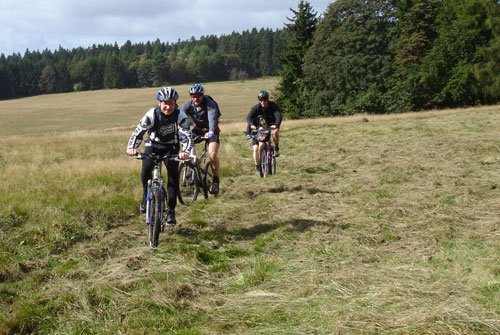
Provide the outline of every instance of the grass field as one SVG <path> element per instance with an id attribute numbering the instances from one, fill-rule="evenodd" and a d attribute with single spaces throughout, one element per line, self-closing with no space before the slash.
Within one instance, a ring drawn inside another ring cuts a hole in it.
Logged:
<path id="1" fill-rule="evenodd" d="M 156 105 L 155 95 L 159 88 L 144 88 L 139 89 L 105 90 L 46 95 L 20 99 L 0 101 L 0 129 L 3 135 L 26 135 L 31 136 L 48 135 L 63 132 L 89 130 L 108 130 L 120 128 L 133 128 L 148 109 Z M 265 79 L 229 82 L 231 83 L 218 82 L 204 84 L 206 94 L 211 95 L 218 103 L 223 115 L 221 119 L 221 124 L 228 124 L 236 122 L 243 122 L 252 105 L 257 103 L 257 95 L 260 90 L 264 89 L 272 91 L 278 82 L 278 78 L 271 77 Z M 189 85 L 173 86 L 179 93 L 180 97 L 178 101 L 179 106 L 189 99 Z"/>
<path id="2" fill-rule="evenodd" d="M 140 195 L 139 162 L 126 157 L 124 150 L 132 129 L 150 104 L 151 90 L 84 92 L 0 102 L 1 129 L 6 134 L 0 140 L 0 334 L 498 334 L 500 330 L 500 106 L 380 116 L 363 115 L 351 117 L 283 122 L 278 174 L 264 180 L 253 174 L 250 145 L 243 137 L 243 119 L 260 87 L 276 85 L 273 78 L 260 82 L 206 84 L 206 88 L 222 106 L 224 120 L 221 150 L 221 193 L 218 199 L 198 200 L 192 207 L 177 206 L 179 224 L 161 235 L 158 249 L 146 248 L 144 217 L 136 212 Z M 124 116 L 118 120 L 95 114 L 125 103 L 132 96 L 143 96 L 143 103 L 109 113 Z M 10 106 L 24 106 L 21 115 L 36 115 L 42 130 L 9 114 Z M 238 92 L 243 94 L 233 106 L 227 100 Z M 3 115 L 16 124 L 7 126 Z M 57 106 L 72 106 L 57 112 Z M 66 133 L 63 120 L 70 124 Z"/>

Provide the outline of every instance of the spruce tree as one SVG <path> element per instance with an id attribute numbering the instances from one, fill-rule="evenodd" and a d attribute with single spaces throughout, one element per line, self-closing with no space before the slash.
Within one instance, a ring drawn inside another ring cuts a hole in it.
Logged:
<path id="1" fill-rule="evenodd" d="M 368 113 L 380 113 L 384 112 L 382 97 L 385 91 L 385 79 L 391 75 L 392 57 L 389 47 L 392 40 L 396 20 L 395 13 L 394 0 L 338 0 L 331 5 L 318 25 L 315 33 L 313 45 L 309 48 L 304 60 L 304 81 L 308 89 L 304 93 L 310 106 L 306 112 L 310 116 L 322 116 L 345 115 L 363 112 Z"/>
<path id="2" fill-rule="evenodd" d="M 286 50 L 282 56 L 280 61 L 282 68 L 280 73 L 279 96 L 277 100 L 285 114 L 291 118 L 300 118 L 304 117 L 304 110 L 305 106 L 303 96 L 303 73 L 302 68 L 305 54 L 313 42 L 313 37 L 318 20 L 317 13 L 313 11 L 311 5 L 306 1 L 301 0 L 298 5 L 298 10 L 289 9 L 294 13 L 294 19 L 286 18 L 293 23 L 285 24 L 286 31 L 290 34 Z"/>

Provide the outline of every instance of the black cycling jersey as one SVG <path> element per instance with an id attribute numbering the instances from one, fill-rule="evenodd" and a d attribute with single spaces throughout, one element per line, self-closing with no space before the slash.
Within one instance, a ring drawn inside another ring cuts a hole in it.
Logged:
<path id="1" fill-rule="evenodd" d="M 278 104 L 270 100 L 266 111 L 259 102 L 252 107 L 248 114 L 246 118 L 247 124 L 247 134 L 249 134 L 249 130 L 251 125 L 258 126 L 258 116 L 261 114 L 269 125 L 275 125 L 279 128 L 281 124 L 282 118 L 282 112 Z"/>

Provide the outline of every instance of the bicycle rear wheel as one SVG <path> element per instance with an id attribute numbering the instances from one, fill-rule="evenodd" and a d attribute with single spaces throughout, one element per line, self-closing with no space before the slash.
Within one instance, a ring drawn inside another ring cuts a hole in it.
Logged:
<path id="1" fill-rule="evenodd" d="M 270 169 L 270 173 L 271 175 L 275 175 L 276 173 L 276 157 L 274 155 L 274 151 L 272 147 L 271 149 L 270 161 L 269 165 Z"/>
<path id="2" fill-rule="evenodd" d="M 205 199 L 207 199 L 212 191 L 213 178 L 213 174 L 210 162 L 209 162 L 205 164 L 204 173 L 204 178 L 203 182 L 204 188 L 203 186 L 204 195 Z"/>
<path id="3" fill-rule="evenodd" d="M 259 154 L 260 164 L 260 176 L 264 178 L 268 176 L 269 174 L 269 165 L 267 155 L 267 150 L 266 145 L 262 145 L 260 148 Z"/>
<path id="4" fill-rule="evenodd" d="M 195 168 L 191 162 L 183 162 L 179 168 L 179 191 L 178 198 L 181 203 L 187 206 L 191 205 L 196 199 L 199 191 L 199 187 L 196 180 L 196 173 Z"/>
<path id="5" fill-rule="evenodd" d="M 151 191 L 149 204 L 150 208 L 150 222 L 148 226 L 148 235 L 147 239 L 149 247 L 157 247 L 162 224 L 162 205 L 161 192 L 158 187 L 151 188 Z"/>

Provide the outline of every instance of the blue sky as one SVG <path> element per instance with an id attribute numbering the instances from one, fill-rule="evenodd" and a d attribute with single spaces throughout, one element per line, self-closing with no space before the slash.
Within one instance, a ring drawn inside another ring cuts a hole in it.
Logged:
<path id="1" fill-rule="evenodd" d="M 251 29 L 269 28 L 273 29 L 282 28 L 293 15 L 289 8 L 297 9 L 299 0 L 255 0 L 251 1 L 241 0 L 183 0 L 85 0 L 81 1 L 61 0 L 0 0 L 0 53 L 8 55 L 19 52 L 23 55 L 27 48 L 31 51 L 56 50 L 60 46 L 66 49 L 82 46 L 86 47 L 96 44 L 113 44 L 117 42 L 120 46 L 128 40 L 133 43 L 154 41 L 158 38 L 163 42 L 176 43 L 179 39 L 184 40 L 213 34 L 218 36 Z M 318 14 L 323 14 L 328 6 L 333 0 L 312 0 L 308 2 Z"/>

